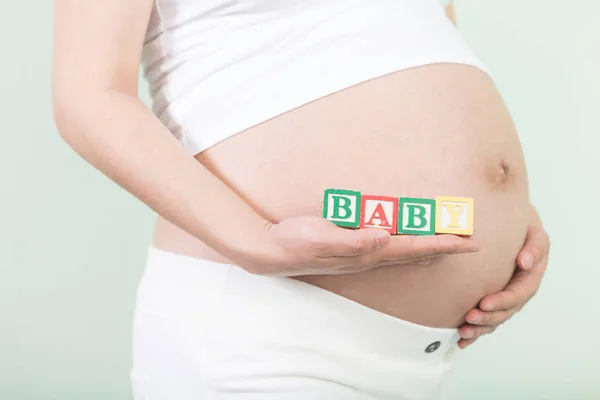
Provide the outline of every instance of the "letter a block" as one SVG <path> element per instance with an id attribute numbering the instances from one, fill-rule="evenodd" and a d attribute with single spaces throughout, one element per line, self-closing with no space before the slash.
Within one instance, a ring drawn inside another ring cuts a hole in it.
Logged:
<path id="1" fill-rule="evenodd" d="M 399 201 L 398 222 L 398 234 L 423 235 L 435 235 L 436 207 L 436 202 L 434 199 L 412 198 L 401 197 Z"/>
<path id="2" fill-rule="evenodd" d="M 474 203 L 472 198 L 453 197 L 445 196 L 439 196 L 436 198 L 437 208 L 436 233 L 445 233 L 458 235 L 471 236 L 473 233 L 473 227 Z"/>
<path id="3" fill-rule="evenodd" d="M 357 191 L 334 189 L 327 189 L 324 194 L 323 211 L 323 217 L 337 225 L 343 227 L 358 228 L 360 224 L 361 193 Z"/>
<path id="4" fill-rule="evenodd" d="M 398 198 L 392 197 L 368 195 L 362 195 L 361 208 L 361 215 L 360 228 L 380 228 L 388 231 L 392 234 L 396 234 L 397 224 Z"/>

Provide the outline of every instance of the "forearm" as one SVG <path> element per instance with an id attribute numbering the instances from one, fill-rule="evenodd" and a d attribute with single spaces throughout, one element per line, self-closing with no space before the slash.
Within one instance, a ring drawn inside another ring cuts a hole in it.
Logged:
<path id="1" fill-rule="evenodd" d="M 201 164 L 191 157 L 157 118 L 136 98 L 123 92 L 105 90 L 93 94 L 74 96 L 70 99 L 55 99 L 55 119 L 59 132 L 66 142 L 81 156 L 100 171 L 166 219 L 198 238 L 226 257 L 234 261 L 244 257 L 263 247 L 263 232 L 267 221 Z"/>

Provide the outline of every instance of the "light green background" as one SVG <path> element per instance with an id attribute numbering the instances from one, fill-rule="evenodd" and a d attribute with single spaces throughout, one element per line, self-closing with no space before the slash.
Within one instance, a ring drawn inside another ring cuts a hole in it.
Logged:
<path id="1" fill-rule="evenodd" d="M 52 122 L 50 92 L 52 5 L 50 1 L 3 1 L 0 31 L 0 121 L 0 396 L 1 400 L 50 399 L 129 399 L 130 330 L 134 293 L 151 235 L 153 212 L 84 162 L 60 140 Z M 490 68 L 520 130 L 530 175 L 532 196 L 553 239 L 552 258 L 540 292 L 519 315 L 461 355 L 460 376 L 461 399 L 600 399 L 600 264 L 598 260 L 600 145 L 600 0 L 555 1 L 551 0 L 458 0 L 458 20 L 465 37 Z M 140 93 L 148 101 L 144 85 Z"/>

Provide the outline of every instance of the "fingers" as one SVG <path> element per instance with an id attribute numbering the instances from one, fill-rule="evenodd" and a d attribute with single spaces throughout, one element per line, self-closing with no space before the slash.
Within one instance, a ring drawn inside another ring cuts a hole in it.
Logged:
<path id="1" fill-rule="evenodd" d="M 431 256 L 438 254 L 456 254 L 478 251 L 478 246 L 474 240 L 470 238 L 463 238 L 453 235 L 416 236 L 414 235 L 397 235 L 390 238 L 389 242 L 380 252 L 382 260 L 395 260 L 412 259 Z"/>
<path id="2" fill-rule="evenodd" d="M 488 312 L 484 312 L 477 309 L 473 309 L 467 314 L 465 318 L 468 323 L 472 325 L 481 325 L 496 326 L 501 324 L 505 322 L 513 316 L 517 310 L 515 309 L 498 311 Z"/>
<path id="3" fill-rule="evenodd" d="M 534 225 L 529 227 L 524 245 L 517 258 L 517 265 L 524 270 L 528 270 L 532 268 L 548 255 L 550 244 L 549 237 L 541 225 Z"/>
<path id="4" fill-rule="evenodd" d="M 386 266 L 390 266 L 402 264 L 412 264 L 429 265 L 434 260 L 445 255 L 465 253 L 466 252 L 472 252 L 477 250 L 477 246 L 473 240 L 468 240 L 456 237 L 460 240 L 456 243 L 463 243 L 457 247 L 446 247 L 446 252 L 439 249 L 445 249 L 446 244 L 443 238 L 441 247 L 423 251 L 430 251 L 430 253 L 424 253 L 414 256 L 407 252 L 402 253 L 402 249 L 398 250 L 395 248 L 396 244 L 396 238 L 392 237 L 387 247 L 375 253 L 362 258 L 366 263 L 368 259 L 377 260 L 377 267 Z M 425 237 L 413 236 L 414 243 L 423 239 Z M 401 254 L 401 258 L 391 258 L 400 256 Z"/>
<path id="5" fill-rule="evenodd" d="M 379 261 L 399 261 L 439 255 L 456 254 L 478 251 L 478 244 L 472 238 L 464 238 L 453 235 L 434 235 L 430 236 L 400 235 L 391 236 L 387 231 L 375 228 L 367 228 L 355 230 L 343 229 L 332 224 L 326 229 L 322 229 L 311 236 L 310 247 L 317 258 L 346 257 L 353 257 L 355 260 L 346 260 L 345 265 L 362 265 Z M 378 254 L 374 257 L 370 256 L 374 252 Z"/>
<path id="6" fill-rule="evenodd" d="M 531 204 L 530 209 L 530 219 L 526 239 L 523 247 L 517 257 L 517 265 L 524 270 L 528 270 L 532 268 L 545 257 L 548 255 L 550 244 L 548 235 L 545 231 L 535 207 Z"/>
<path id="7" fill-rule="evenodd" d="M 393 266 L 402 264 L 403 265 L 409 264 L 426 265 L 430 265 L 434 261 L 439 258 L 444 256 L 454 254 L 452 253 L 439 253 L 420 257 L 414 257 L 401 259 L 391 260 L 386 260 L 382 261 L 377 264 L 378 267 L 387 266 Z"/>
<path id="8" fill-rule="evenodd" d="M 459 340 L 458 345 L 460 349 L 464 349 L 474 343 L 477 339 L 478 338 L 474 338 L 472 339 L 463 339 Z"/>
<path id="9" fill-rule="evenodd" d="M 480 308 L 484 311 L 496 311 L 509 310 L 515 308 L 528 301 L 530 296 L 528 296 L 523 288 L 516 287 L 508 287 L 502 291 L 485 297 L 480 303 Z"/>
<path id="10" fill-rule="evenodd" d="M 377 261 L 372 261 L 371 264 L 348 266 L 344 266 L 336 268 L 331 272 L 326 272 L 335 275 L 362 272 L 375 268 L 391 266 L 395 266 L 409 264 L 428 265 L 432 263 L 432 261 L 444 255 L 451 254 L 449 253 L 440 253 L 435 255 L 399 260 L 392 260 L 382 261 L 375 263 Z M 353 258 L 344 257 L 342 258 L 329 258 L 328 261 L 330 261 L 332 266 L 334 266 L 338 263 L 347 262 Z M 374 256 L 371 260 L 375 260 Z"/>
<path id="11" fill-rule="evenodd" d="M 539 288 L 547 260 L 545 257 L 541 262 L 537 264 L 535 268 L 529 271 L 517 271 L 507 286 L 503 291 L 485 297 L 480 303 L 480 308 L 484 311 L 497 311 L 514 309 L 515 308 L 520 309 L 536 294 Z"/>
<path id="12" fill-rule="evenodd" d="M 488 334 L 494 332 L 497 326 L 477 326 L 466 324 L 459 328 L 459 333 L 462 339 L 475 339 L 483 335 Z"/>
<path id="13" fill-rule="evenodd" d="M 377 267 L 394 266 L 404 264 L 413 264 L 428 265 L 435 259 L 439 258 L 446 255 L 456 254 L 475 251 L 469 244 L 467 249 L 458 247 L 458 250 L 452 250 L 445 252 L 440 252 L 428 254 L 423 254 L 416 257 L 408 257 L 391 259 L 390 257 L 398 257 L 398 252 L 390 253 L 389 251 L 384 252 L 385 248 L 381 249 L 365 254 L 352 257 L 348 256 L 342 257 L 333 257 L 321 258 L 321 262 L 325 265 L 339 269 L 343 269 L 347 271 L 351 270 L 357 272 L 357 268 L 362 271 Z"/>

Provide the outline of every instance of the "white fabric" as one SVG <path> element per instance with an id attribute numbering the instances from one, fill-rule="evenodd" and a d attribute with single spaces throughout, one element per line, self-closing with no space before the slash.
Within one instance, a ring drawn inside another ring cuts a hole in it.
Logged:
<path id="1" fill-rule="evenodd" d="M 445 14 L 442 0 L 155 0 L 143 50 L 142 62 L 153 100 L 153 110 L 190 154 L 195 154 L 239 132 L 319 98 L 382 75 L 421 65 L 445 62 L 471 65 L 486 71 L 485 67 L 471 51 Z"/>
<path id="2" fill-rule="evenodd" d="M 458 334 L 456 329 L 431 328 L 407 322 L 377 311 L 315 286 L 289 278 L 252 275 L 234 265 L 216 263 L 161 250 L 150 246 L 146 269 L 138 289 L 134 323 L 132 385 L 135 400 L 295 400 L 454 399 L 452 367 L 457 351 Z"/>

